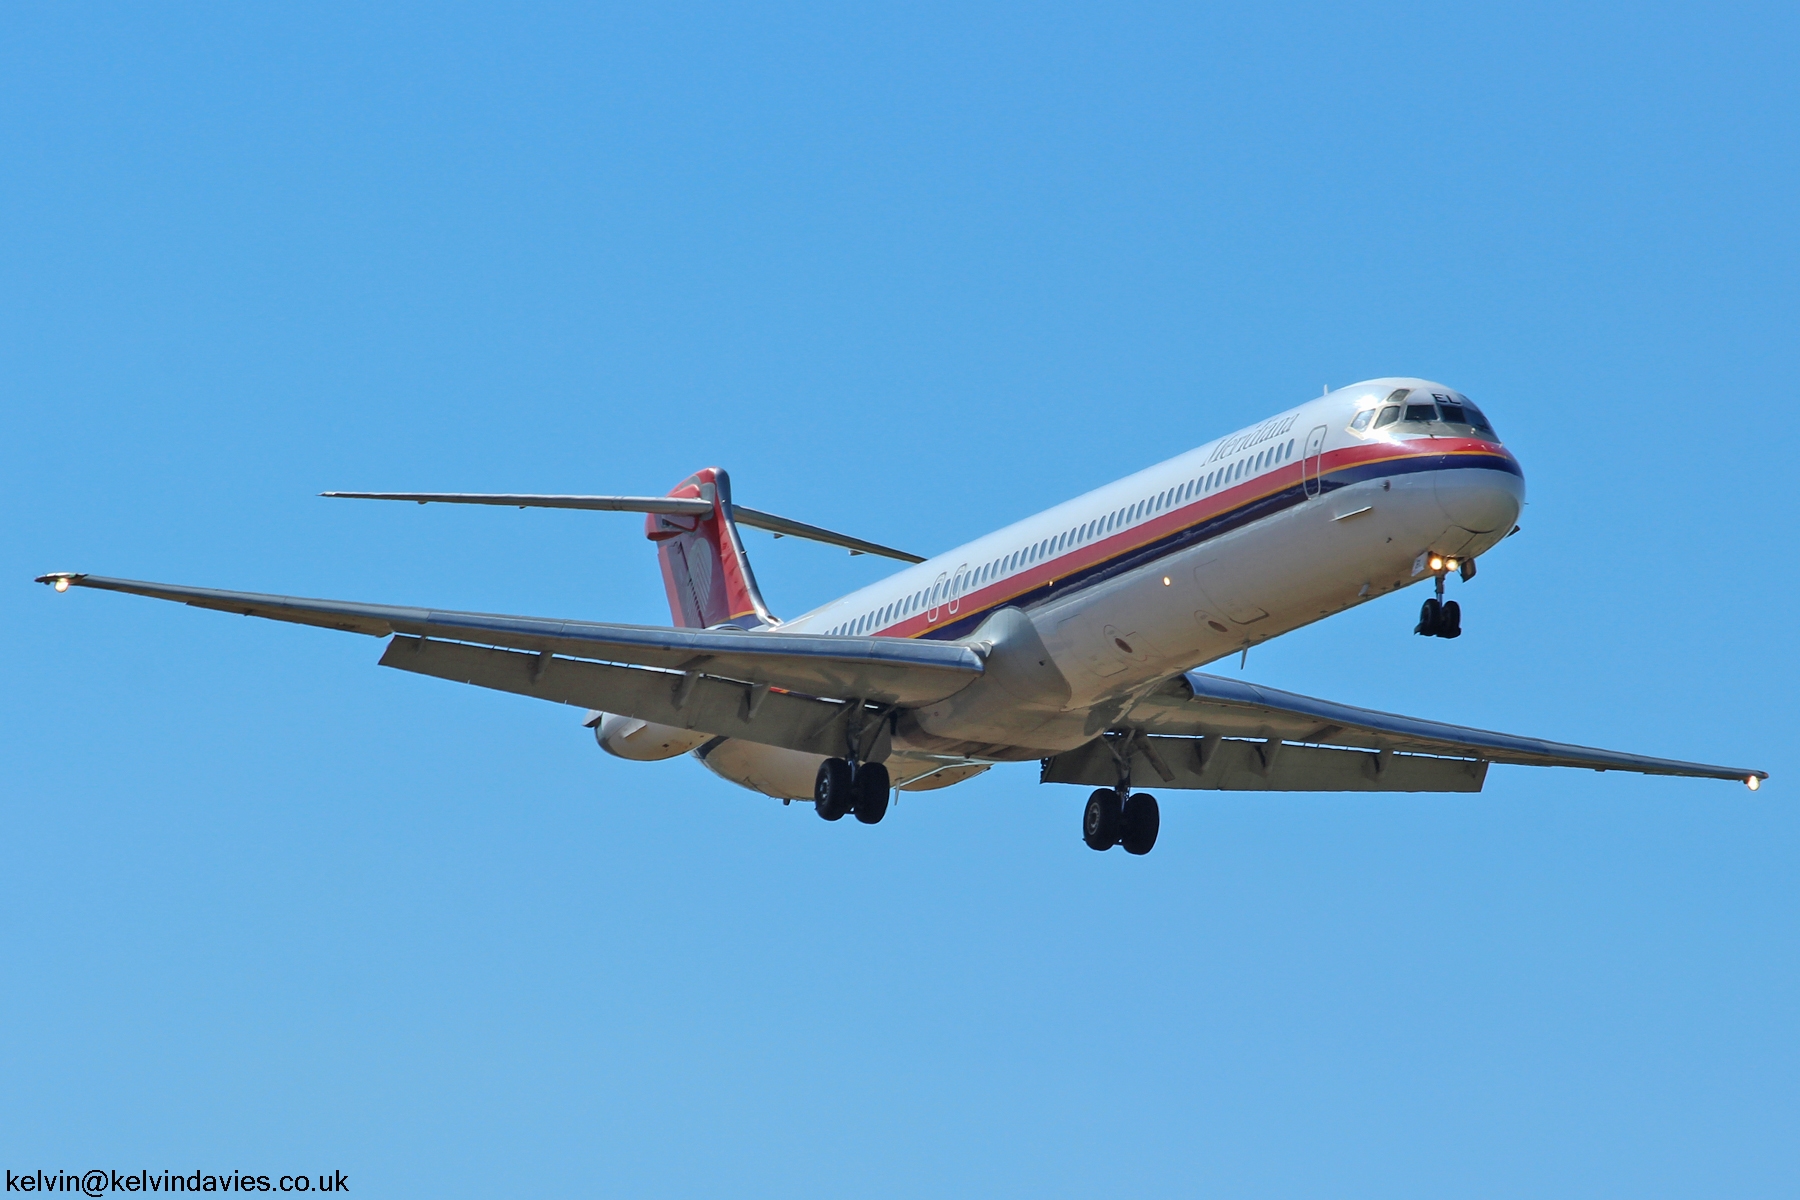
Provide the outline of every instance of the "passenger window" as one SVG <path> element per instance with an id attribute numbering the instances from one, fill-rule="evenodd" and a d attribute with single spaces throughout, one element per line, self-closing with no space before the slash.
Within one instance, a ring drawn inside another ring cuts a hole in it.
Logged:
<path id="1" fill-rule="evenodd" d="M 1376 410 L 1372 409 L 1366 409 L 1356 415 L 1351 427 L 1354 431 L 1361 432 L 1368 428 Z"/>
<path id="2" fill-rule="evenodd" d="M 1379 429 L 1391 424 L 1399 419 L 1401 411 L 1400 406 L 1389 406 L 1382 409 L 1379 417 L 1375 423 L 1375 428 Z"/>
<path id="3" fill-rule="evenodd" d="M 1428 404 L 1410 404 L 1406 406 L 1405 419 L 1410 422 L 1414 421 L 1427 422 L 1434 421 L 1436 414 L 1434 405 Z"/>

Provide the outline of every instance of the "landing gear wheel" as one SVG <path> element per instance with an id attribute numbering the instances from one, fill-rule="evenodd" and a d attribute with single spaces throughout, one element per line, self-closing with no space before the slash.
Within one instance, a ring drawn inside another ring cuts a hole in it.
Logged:
<path id="1" fill-rule="evenodd" d="M 1429 598 L 1423 604 L 1420 611 L 1420 619 L 1414 631 L 1416 635 L 1435 636 L 1438 632 L 1442 606 L 1437 598 Z"/>
<path id="2" fill-rule="evenodd" d="M 827 758 L 821 763 L 815 781 L 815 803 L 818 816 L 829 821 L 839 820 L 851 810 L 854 801 L 852 772 L 849 762 L 839 758 Z"/>
<path id="3" fill-rule="evenodd" d="M 1083 824 L 1083 839 L 1090 848 L 1097 851 L 1105 851 L 1118 844 L 1121 821 L 1121 804 L 1117 792 L 1112 789 L 1098 789 L 1092 793 L 1084 811 Z"/>
<path id="4" fill-rule="evenodd" d="M 890 796 L 890 777 L 886 767 L 879 763 L 861 763 L 854 772 L 854 815 L 861 823 L 873 825 L 883 819 L 888 807 Z"/>
<path id="5" fill-rule="evenodd" d="M 1459 637 L 1461 633 L 1460 622 L 1460 607 L 1456 601 L 1447 601 L 1442 605 L 1439 615 L 1439 623 L 1436 631 L 1437 636 L 1448 639 Z"/>
<path id="6" fill-rule="evenodd" d="M 1157 840 L 1160 824 L 1159 806 L 1154 796 L 1145 793 L 1131 795 L 1124 803 L 1121 822 L 1121 840 L 1124 848 L 1129 854 L 1142 855 L 1149 853 Z"/>

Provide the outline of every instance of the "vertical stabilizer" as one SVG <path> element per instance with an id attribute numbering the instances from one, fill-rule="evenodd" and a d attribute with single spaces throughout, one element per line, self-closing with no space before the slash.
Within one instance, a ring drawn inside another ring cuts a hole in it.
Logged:
<path id="1" fill-rule="evenodd" d="M 697 628 L 731 625 L 743 628 L 777 624 L 764 605 L 732 516 L 729 476 L 723 469 L 706 468 L 689 477 L 667 494 L 671 497 L 704 499 L 713 506 L 710 515 L 649 514 L 644 530 L 657 549 L 675 626 Z"/>

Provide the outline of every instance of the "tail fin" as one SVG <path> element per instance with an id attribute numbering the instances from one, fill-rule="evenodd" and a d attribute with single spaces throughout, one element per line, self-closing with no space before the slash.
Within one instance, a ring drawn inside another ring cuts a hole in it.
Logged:
<path id="1" fill-rule="evenodd" d="M 645 535 L 656 544 L 675 626 L 701 628 L 728 625 L 747 628 L 780 623 L 766 610 L 732 515 L 729 475 L 722 469 L 706 468 L 689 477 L 667 494 L 674 498 L 697 498 L 710 503 L 711 512 L 703 515 L 652 513 L 646 517 Z"/>

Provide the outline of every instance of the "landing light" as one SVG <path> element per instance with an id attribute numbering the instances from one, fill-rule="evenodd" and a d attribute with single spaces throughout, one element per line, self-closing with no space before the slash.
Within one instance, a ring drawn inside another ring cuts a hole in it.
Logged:
<path id="1" fill-rule="evenodd" d="M 1746 777 L 1745 782 L 1748 788 L 1753 792 L 1758 790 L 1760 786 L 1760 777 L 1753 775 Z"/>
<path id="2" fill-rule="evenodd" d="M 1434 555 L 1428 560 L 1428 565 L 1431 570 L 1435 571 L 1444 569 L 1445 563 L 1443 558 Z"/>
<path id="3" fill-rule="evenodd" d="M 65 578 L 58 578 L 54 584 L 54 590 L 58 592 L 66 592 L 69 587 L 69 581 Z"/>
<path id="4" fill-rule="evenodd" d="M 1171 578 L 1168 576 L 1164 576 L 1162 581 L 1164 586 L 1171 586 Z"/>
<path id="5" fill-rule="evenodd" d="M 1450 571 L 1455 571 L 1459 569 L 1459 561 L 1454 558 L 1445 559 L 1445 568 Z"/>

